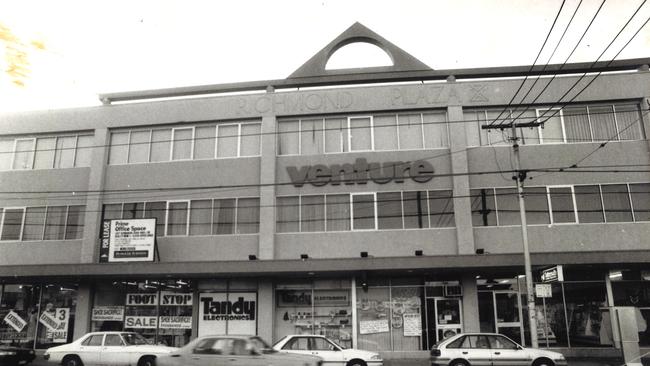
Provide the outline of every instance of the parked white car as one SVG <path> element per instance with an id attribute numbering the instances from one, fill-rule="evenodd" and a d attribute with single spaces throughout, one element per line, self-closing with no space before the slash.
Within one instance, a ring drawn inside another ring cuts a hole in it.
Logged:
<path id="1" fill-rule="evenodd" d="M 431 366 L 479 366 L 486 365 L 499 366 L 503 365 L 562 366 L 566 366 L 567 362 L 561 353 L 544 350 L 525 348 L 503 335 L 490 333 L 462 333 L 446 339 L 435 345 L 431 351 Z"/>
<path id="2" fill-rule="evenodd" d="M 377 353 L 363 350 L 351 349 L 346 349 L 324 336 L 318 335 L 289 335 L 284 337 L 274 344 L 273 348 L 281 352 L 310 355 L 314 355 L 322 358 L 325 365 L 348 366 L 382 366 L 383 362 L 382 357 Z"/>
<path id="3" fill-rule="evenodd" d="M 72 343 L 49 348 L 44 354 L 44 358 L 50 362 L 67 366 L 78 366 L 109 365 L 116 366 L 120 365 L 155 366 L 157 357 L 177 350 L 177 348 L 149 344 L 147 340 L 139 334 L 131 332 L 93 332 L 85 335 Z"/>

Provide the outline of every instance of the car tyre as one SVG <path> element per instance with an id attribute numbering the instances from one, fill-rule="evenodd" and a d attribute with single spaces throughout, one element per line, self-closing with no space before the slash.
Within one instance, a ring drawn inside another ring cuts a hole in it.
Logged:
<path id="1" fill-rule="evenodd" d="M 62 362 L 62 366 L 83 366 L 83 363 L 79 357 L 75 355 L 68 355 L 63 358 Z"/>
<path id="2" fill-rule="evenodd" d="M 358 359 L 352 359 L 354 360 L 350 360 L 346 365 L 347 366 L 367 366 L 366 362 L 362 360 Z"/>
<path id="3" fill-rule="evenodd" d="M 533 362 L 533 366 L 555 366 L 554 362 L 551 360 L 547 358 L 542 358 L 538 359 Z"/>
<path id="4" fill-rule="evenodd" d="M 143 356 L 138 362 L 138 366 L 156 366 L 155 357 L 151 356 Z"/>
<path id="5" fill-rule="evenodd" d="M 456 360 L 452 360 L 454 361 L 450 362 L 449 366 L 470 366 L 468 362 L 464 360 L 458 359 Z"/>

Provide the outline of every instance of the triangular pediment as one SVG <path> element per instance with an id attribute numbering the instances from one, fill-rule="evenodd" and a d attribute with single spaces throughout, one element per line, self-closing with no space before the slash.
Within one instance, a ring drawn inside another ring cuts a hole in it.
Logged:
<path id="1" fill-rule="evenodd" d="M 428 71 L 432 70 L 431 68 L 408 53 L 363 25 L 358 22 L 356 22 L 312 57 L 304 64 L 291 74 L 289 78 L 319 77 L 355 73 L 407 72 L 412 71 Z M 343 47 L 356 42 L 363 42 L 371 44 L 378 47 L 386 53 L 392 61 L 392 65 L 388 66 L 380 66 L 330 70 L 326 69 L 328 61 L 333 54 Z"/>

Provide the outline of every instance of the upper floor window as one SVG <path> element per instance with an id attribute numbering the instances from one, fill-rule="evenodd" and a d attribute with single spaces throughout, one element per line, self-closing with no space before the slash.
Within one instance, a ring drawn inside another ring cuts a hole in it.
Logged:
<path id="1" fill-rule="evenodd" d="M 410 113 L 320 117 L 312 117 L 300 119 L 284 120 L 278 123 L 277 139 L 278 155 L 305 155 L 362 151 L 382 151 L 445 148 L 449 146 L 446 116 L 446 112 L 408 112 Z"/>
<path id="2" fill-rule="evenodd" d="M 277 221 L 276 226 L 276 232 L 313 232 L 336 231 L 432 228 L 455 227 L 452 192 L 447 190 L 442 191 L 410 191 L 353 193 L 320 195 L 280 196 L 276 198 Z"/>
<path id="3" fill-rule="evenodd" d="M 539 187 L 525 187 L 524 196 L 526 208 L 526 218 L 528 224 L 562 224 L 630 222 L 650 221 L 650 183 L 632 183 L 628 184 L 571 185 Z M 521 225 L 518 200 L 518 194 L 516 188 L 483 188 L 470 190 L 472 212 L 473 226 L 498 226 Z"/>
<path id="4" fill-rule="evenodd" d="M 469 129 L 470 145 L 511 145 L 510 137 L 512 133 L 510 128 L 485 130 L 481 126 L 492 123 L 508 126 L 515 119 L 516 123 L 535 122 L 544 122 L 539 127 L 519 127 L 517 133 L 521 144 L 545 144 L 641 140 L 645 138 L 640 110 L 638 103 L 618 103 L 614 104 L 573 105 L 562 108 L 535 108 L 521 109 L 469 110 L 464 112 L 464 119 L 470 123 L 474 123 L 476 127 Z"/>
<path id="5" fill-rule="evenodd" d="M 81 239 L 83 236 L 85 213 L 85 207 L 78 205 L 72 205 L 70 206 L 52 206 L 30 207 L 10 207 L 0 208 L 0 240 L 5 241 L 10 241 L 55 240 L 64 240 Z"/>
<path id="6" fill-rule="evenodd" d="M 142 202 L 113 203 L 103 205 L 103 219 L 128 219 L 155 218 L 157 222 L 156 230 L 158 236 L 184 236 L 250 234 L 259 232 L 259 214 L 260 206 L 259 197 L 242 197 L 236 198 L 185 200 Z"/>
<path id="7" fill-rule="evenodd" d="M 0 139 L 0 170 L 20 170 L 43 169 L 53 169 L 79 167 L 89 167 L 93 145 L 93 135 L 72 134 L 70 135 L 34 137 L 23 137 L 8 139 Z"/>
<path id="8" fill-rule="evenodd" d="M 184 160 L 191 160 L 256 156 L 260 156 L 261 140 L 261 122 L 240 122 L 236 123 L 185 126 L 172 128 L 127 130 L 115 131 L 111 133 L 109 164 L 127 164 Z"/>

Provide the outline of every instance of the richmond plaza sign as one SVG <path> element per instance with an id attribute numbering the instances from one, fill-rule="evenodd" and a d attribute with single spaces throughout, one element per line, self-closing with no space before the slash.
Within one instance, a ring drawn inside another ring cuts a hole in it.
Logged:
<path id="1" fill-rule="evenodd" d="M 385 184 L 391 182 L 402 183 L 409 178 L 418 183 L 424 183 L 429 181 L 433 178 L 434 170 L 433 166 L 428 162 L 424 160 L 419 160 L 412 162 L 390 162 L 382 163 L 374 162 L 368 163 L 365 158 L 357 158 L 354 163 L 334 164 L 328 166 L 321 164 L 301 166 L 302 167 L 289 166 L 286 168 L 292 184 L 296 187 L 301 187 L 305 184 L 310 184 L 314 186 L 337 185 L 344 184 L 348 185 L 361 184 L 366 184 L 370 181 L 379 184 Z"/>

